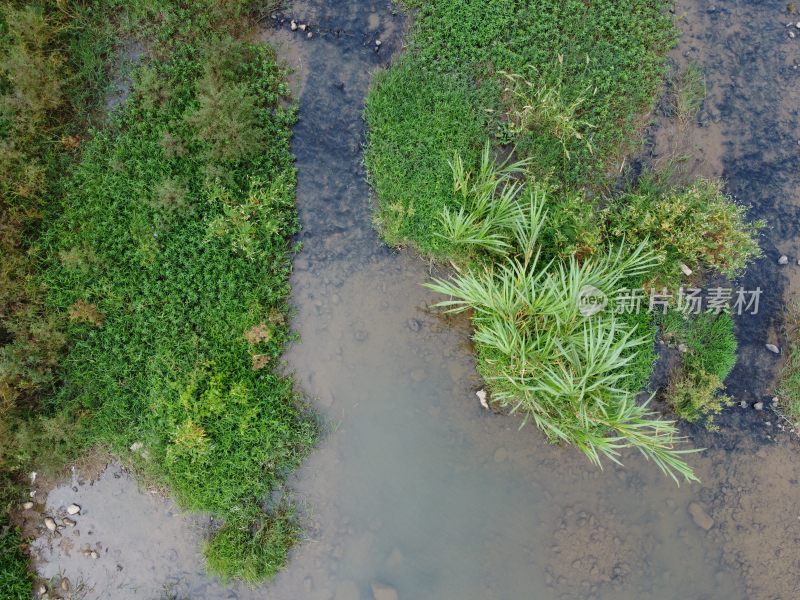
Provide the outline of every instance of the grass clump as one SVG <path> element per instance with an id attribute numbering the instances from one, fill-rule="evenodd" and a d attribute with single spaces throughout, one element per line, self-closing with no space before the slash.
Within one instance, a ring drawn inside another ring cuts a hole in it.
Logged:
<path id="1" fill-rule="evenodd" d="M 644 277 L 656 267 L 658 259 L 645 245 L 610 247 L 590 260 L 542 261 L 539 234 L 547 218 L 545 207 L 547 191 L 543 187 L 518 180 L 520 165 L 496 167 L 486 151 L 480 171 L 473 177 L 459 168 L 460 161 L 454 161 L 455 189 L 462 194 L 464 208 L 458 213 L 443 212 L 443 233 L 455 246 L 464 247 L 473 260 L 460 265 L 451 281 L 437 280 L 429 287 L 454 298 L 438 304 L 452 311 L 472 310 L 480 372 L 491 388 L 493 400 L 524 414 L 525 421 L 530 419 L 552 440 L 574 444 L 598 465 L 602 456 L 618 462 L 620 449 L 631 447 L 639 450 L 673 478 L 695 479 L 693 472 L 680 456 L 687 451 L 676 447 L 681 442 L 673 423 L 656 418 L 646 404 L 636 403 L 636 392 L 625 385 L 638 347 L 649 341 L 646 337 L 636 337 L 637 328 L 615 315 L 614 310 L 583 310 L 581 299 L 586 290 L 610 296 L 623 282 Z"/>
<path id="2" fill-rule="evenodd" d="M 680 128 L 685 130 L 697 118 L 707 93 L 705 78 L 701 67 L 695 63 L 690 63 L 687 67 L 679 71 L 672 80 L 672 99 L 674 116 Z"/>
<path id="3" fill-rule="evenodd" d="M 795 303 L 789 307 L 784 317 L 784 334 L 787 338 L 788 346 L 787 356 L 779 376 L 777 391 L 780 409 L 795 426 L 800 420 L 800 305 Z"/>
<path id="4" fill-rule="evenodd" d="M 290 507 L 280 505 L 270 515 L 259 515 L 252 519 L 229 520 L 212 538 L 204 548 L 210 570 L 222 574 L 224 579 L 234 578 L 253 583 L 274 577 L 285 561 L 287 552 L 300 538 L 301 530 Z"/>
<path id="5" fill-rule="evenodd" d="M 714 416 L 733 401 L 721 392 L 724 381 L 736 363 L 737 342 L 734 331 L 734 322 L 730 315 L 725 313 L 703 312 L 696 315 L 686 315 L 676 310 L 671 310 L 659 319 L 665 340 L 677 343 L 681 351 L 681 365 L 674 374 L 665 395 L 668 402 L 678 416 L 692 423 L 702 421 L 708 429 L 715 430 Z"/>

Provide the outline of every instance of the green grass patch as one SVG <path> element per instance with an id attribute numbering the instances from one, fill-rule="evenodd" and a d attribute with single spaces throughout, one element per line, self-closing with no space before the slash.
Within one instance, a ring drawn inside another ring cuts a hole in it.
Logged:
<path id="1" fill-rule="evenodd" d="M 294 204 L 295 174 L 289 142 L 296 115 L 288 100 L 286 73 L 271 48 L 239 39 L 252 26 L 251 2 L 118 2 L 112 0 L 85 5 L 69 2 L 57 8 L 31 2 L 1 13 L 0 134 L 14 166 L 0 180 L 4 215 L 14 216 L 14 270 L 0 269 L 0 302 L 22 310 L 3 321 L 0 331 L 0 468 L 5 483 L 22 469 L 64 459 L 98 443 L 140 466 L 145 475 L 166 485 L 184 508 L 211 512 L 225 524 L 207 546 L 209 566 L 222 576 L 254 580 L 273 575 L 282 565 L 299 532 L 288 507 L 270 504 L 316 438 L 316 426 L 280 365 L 283 347 L 291 337 L 287 322 L 290 269 L 298 223 Z M 103 112 L 113 70 L 126 60 L 115 46 L 136 43 L 148 50 L 142 64 L 132 69 L 132 95 L 109 116 Z M 3 500 L 13 497 L 13 486 L 4 486 Z"/>
<path id="2" fill-rule="evenodd" d="M 736 363 L 737 342 L 734 331 L 734 322 L 730 315 L 725 313 L 702 312 L 696 315 L 685 315 L 675 310 L 670 310 L 664 315 L 659 317 L 665 338 L 685 345 L 684 363 L 690 371 L 704 371 L 717 377 L 720 381 L 724 381 Z"/>
<path id="3" fill-rule="evenodd" d="M 28 569 L 28 557 L 25 551 L 22 538 L 19 529 L 9 524 L 4 516 L 0 518 L 0 596 L 5 600 L 28 600 L 32 596 L 33 579 Z"/>
<path id="4" fill-rule="evenodd" d="M 623 4 L 609 0 L 599 2 L 507 0 L 477 1 L 436 0 L 428 2 L 409 2 L 414 20 L 407 51 L 389 71 L 376 79 L 367 100 L 366 117 L 371 132 L 365 158 L 378 201 L 377 219 L 389 244 L 410 243 L 427 253 L 443 256 L 449 251 L 433 225 L 443 209 L 454 204 L 448 191 L 452 183 L 446 163 L 457 152 L 470 168 L 477 166 L 479 151 L 488 135 L 498 144 L 514 143 L 521 155 L 537 157 L 530 167 L 536 176 L 573 188 L 605 185 L 607 166 L 640 140 L 630 134 L 640 126 L 641 115 L 650 108 L 664 76 L 663 57 L 675 36 L 664 2 L 651 0 Z M 531 96 L 530 109 L 522 118 L 517 86 L 507 75 L 513 75 L 525 83 L 523 92 Z"/>

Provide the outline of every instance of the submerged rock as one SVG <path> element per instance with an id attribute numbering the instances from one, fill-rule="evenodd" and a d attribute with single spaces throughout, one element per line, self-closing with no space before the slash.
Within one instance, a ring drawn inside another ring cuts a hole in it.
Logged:
<path id="1" fill-rule="evenodd" d="M 398 600 L 398 595 L 397 591 L 393 588 L 379 583 L 372 583 L 372 588 L 373 600 Z"/>
<path id="2" fill-rule="evenodd" d="M 699 527 L 707 531 L 713 527 L 714 523 L 713 519 L 698 502 L 691 502 L 688 507 L 688 510 L 695 524 Z"/>

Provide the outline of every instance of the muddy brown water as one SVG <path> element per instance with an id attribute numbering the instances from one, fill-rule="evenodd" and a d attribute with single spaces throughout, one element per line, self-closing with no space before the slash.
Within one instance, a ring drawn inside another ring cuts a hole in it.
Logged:
<path id="1" fill-rule="evenodd" d="M 774 413 L 731 408 L 721 436 L 690 431 L 709 451 L 690 459 L 704 483 L 677 487 L 637 454 L 625 455 L 625 469 L 609 465 L 598 471 L 572 449 L 548 446 L 535 429 L 518 430 L 519 421 L 481 409 L 466 323 L 446 323 L 426 309 L 437 298 L 419 285 L 429 276 L 429 265 L 408 252 L 395 252 L 382 245 L 374 231 L 361 153 L 365 132 L 361 114 L 371 75 L 400 50 L 404 21 L 387 3 L 352 0 L 300 2 L 263 33 L 297 70 L 292 84 L 299 93 L 301 118 L 294 135 L 303 249 L 296 259 L 293 279 L 294 325 L 302 339 L 287 352 L 288 365 L 332 427 L 291 483 L 306 521 L 307 539 L 293 552 L 289 566 L 271 583 L 257 588 L 223 584 L 204 574 L 200 546 L 206 520 L 178 512 L 171 502 L 140 488 L 115 462 L 99 478 L 70 481 L 52 491 L 38 511 L 59 515 L 71 501 L 83 507 L 76 524 L 55 538 L 44 530 L 33 546 L 41 576 L 67 575 L 86 598 L 221 598 L 293 600 L 370 600 L 375 582 L 394 588 L 401 599 L 726 599 L 800 598 L 800 471 L 795 438 L 779 429 Z M 775 253 L 797 250 L 797 64 L 800 39 L 788 41 L 785 4 L 729 2 L 722 9 L 705 2 L 681 1 L 677 9 L 684 35 L 671 57 L 677 64 L 696 59 L 707 70 L 710 90 L 701 127 L 692 128 L 688 142 L 703 162 L 690 165 L 696 174 L 725 175 L 732 190 L 774 225 L 766 237 L 767 258 L 748 274 L 746 281 L 774 285 L 774 296 L 760 320 L 739 324 L 745 353 L 731 384 L 737 394 L 765 395 L 775 365 L 760 352 L 796 267 L 777 268 Z M 658 160 L 679 142 L 665 117 L 652 134 L 651 159 Z M 289 30 L 290 18 L 309 24 L 312 33 Z M 82 555 L 89 545 L 99 553 L 96 559 Z M 31 510 L 28 519 L 37 524 L 42 515 Z"/>

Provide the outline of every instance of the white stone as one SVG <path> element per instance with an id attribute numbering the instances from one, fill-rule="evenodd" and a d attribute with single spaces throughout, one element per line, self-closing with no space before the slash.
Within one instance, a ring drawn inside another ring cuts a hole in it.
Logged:
<path id="1" fill-rule="evenodd" d="M 489 406 L 487 400 L 487 396 L 486 391 L 482 389 L 476 392 L 476 395 L 478 398 L 482 407 L 488 410 Z"/>
<path id="2" fill-rule="evenodd" d="M 49 517 L 45 517 L 44 523 L 47 529 L 52 532 L 56 530 L 57 527 L 55 522 L 53 518 Z"/>
<path id="3" fill-rule="evenodd" d="M 778 354 L 780 353 L 780 349 L 777 346 L 773 344 L 766 344 L 765 346 L 767 350 L 768 350 L 773 353 Z"/>
<path id="4" fill-rule="evenodd" d="M 82 508 L 78 505 L 73 503 L 68 506 L 66 510 L 69 515 L 75 515 L 80 513 L 81 509 Z"/>

